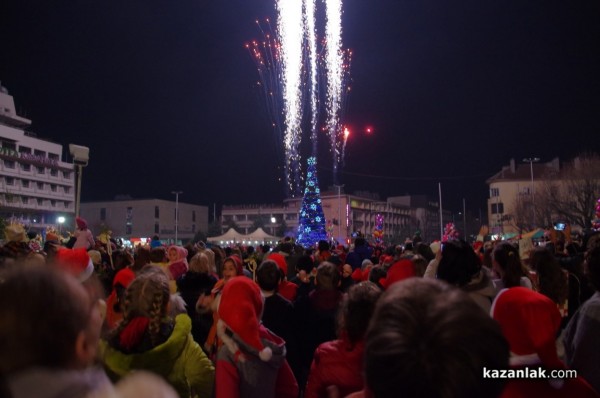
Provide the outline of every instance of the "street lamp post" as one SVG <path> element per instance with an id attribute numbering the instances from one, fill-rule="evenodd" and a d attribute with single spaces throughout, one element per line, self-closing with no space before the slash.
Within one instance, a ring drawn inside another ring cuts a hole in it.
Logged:
<path id="1" fill-rule="evenodd" d="M 76 193 L 75 208 L 75 215 L 77 218 L 80 214 L 81 185 L 82 177 L 82 168 L 88 165 L 89 157 L 89 148 L 82 146 L 73 144 L 69 144 L 69 149 L 70 153 L 73 157 L 74 166 L 76 167 L 77 181 Z"/>
<path id="2" fill-rule="evenodd" d="M 341 188 L 345 186 L 343 185 L 334 185 L 338 190 L 338 239 L 342 237 L 341 232 Z"/>
<path id="3" fill-rule="evenodd" d="M 179 216 L 178 207 L 178 199 L 179 195 L 183 193 L 182 191 L 172 191 L 171 193 L 175 195 L 176 196 L 175 215 L 175 244 L 177 244 L 178 240 L 178 220 Z"/>
<path id="4" fill-rule="evenodd" d="M 59 224 L 59 233 L 62 237 L 62 227 L 66 220 L 67 219 L 63 216 L 59 216 L 57 219 L 57 223 Z"/>
<path id="5" fill-rule="evenodd" d="M 530 164 L 531 185 L 532 211 L 532 229 L 534 225 L 535 227 L 535 206 L 534 185 L 533 164 L 535 162 L 539 162 L 541 158 L 533 157 L 531 158 L 524 158 L 523 161 Z"/>

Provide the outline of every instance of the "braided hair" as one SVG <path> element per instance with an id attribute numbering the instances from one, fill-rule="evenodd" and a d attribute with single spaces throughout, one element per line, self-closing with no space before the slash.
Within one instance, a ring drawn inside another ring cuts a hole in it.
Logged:
<path id="1" fill-rule="evenodd" d="M 129 328 L 134 326 L 130 324 L 142 321 L 143 326 L 140 331 L 149 336 L 152 347 L 161 343 L 161 324 L 163 320 L 167 315 L 167 308 L 170 296 L 169 283 L 168 278 L 160 268 L 156 267 L 145 267 L 144 269 L 129 286 L 126 290 L 123 305 L 124 319 L 111 334 L 110 340 L 119 339 L 123 346 L 123 340 L 121 334 Z"/>

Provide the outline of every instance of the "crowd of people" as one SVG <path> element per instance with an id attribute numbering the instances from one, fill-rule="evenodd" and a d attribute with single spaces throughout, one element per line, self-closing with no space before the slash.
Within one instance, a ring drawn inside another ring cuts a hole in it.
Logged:
<path id="1" fill-rule="evenodd" d="M 552 241 L 523 252 L 514 241 L 467 242 L 456 238 L 426 244 L 417 237 L 389 247 L 374 245 L 359 236 L 350 246 L 321 241 L 310 248 L 299 247 L 288 237 L 276 245 L 221 247 L 200 242 L 178 245 L 163 245 L 158 238 L 129 250 L 106 238 L 94 238 L 85 221 L 79 218 L 73 238 L 66 242 L 51 232 L 34 245 L 22 226 L 12 225 L 6 228 L 4 245 L 0 249 L 0 397 L 207 397 L 227 398 L 246 397 L 316 398 L 321 397 L 490 397 L 561 396 L 599 397 L 600 385 L 600 233 L 580 243 Z"/>

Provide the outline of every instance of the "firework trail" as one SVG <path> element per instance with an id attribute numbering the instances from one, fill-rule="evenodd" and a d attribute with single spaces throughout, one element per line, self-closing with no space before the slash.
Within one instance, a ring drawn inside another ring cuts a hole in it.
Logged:
<path id="1" fill-rule="evenodd" d="M 310 99 L 311 121 L 310 120 L 311 132 L 310 139 L 312 143 L 312 156 L 316 158 L 317 154 L 318 130 L 318 121 L 319 117 L 318 106 L 318 97 L 319 93 L 317 84 L 318 80 L 318 55 L 316 31 L 316 6 L 314 0 L 304 0 L 304 20 L 305 36 L 307 51 L 308 74 L 310 81 L 309 91 L 308 95 Z"/>
<path id="2" fill-rule="evenodd" d="M 328 114 L 326 124 L 333 156 L 333 166 L 334 182 L 338 184 L 337 177 L 337 170 L 341 160 L 340 134 L 342 133 L 340 121 L 341 117 L 343 85 L 343 67 L 344 59 L 341 47 L 341 0 L 324 0 L 326 8 L 326 23 L 325 32 L 326 38 L 325 47 L 326 51 L 325 55 L 327 80 L 327 96 L 326 101 Z"/>
<path id="3" fill-rule="evenodd" d="M 300 160 L 299 147 L 301 140 L 302 100 L 302 88 L 301 84 L 303 52 L 302 45 L 304 32 L 303 25 L 302 2 L 295 0 L 277 0 L 276 7 L 278 12 L 277 31 L 281 46 L 280 50 L 282 70 L 281 77 L 285 123 L 284 144 L 286 156 L 286 174 L 288 178 L 287 185 L 292 197 L 299 195 L 301 186 L 300 169 Z"/>
<path id="4" fill-rule="evenodd" d="M 256 64 L 260 79 L 259 85 L 266 99 L 268 116 L 275 131 L 278 143 L 283 143 L 283 150 L 278 151 L 279 159 L 284 165 L 284 176 L 287 197 L 300 196 L 302 185 L 300 145 L 302 138 L 303 119 L 310 124 L 310 139 L 312 146 L 312 156 L 317 157 L 319 124 L 324 123 L 332 155 L 334 183 L 338 181 L 338 168 L 343 167 L 347 139 L 342 128 L 350 86 L 351 51 L 341 49 L 341 0 L 323 0 L 326 15 L 324 39 L 318 40 L 318 26 L 316 0 L 276 0 L 276 9 L 278 14 L 276 33 L 272 30 L 268 19 L 266 30 L 256 21 L 264 39 L 260 41 L 254 41 L 246 45 Z M 325 87 L 324 92 L 320 92 L 319 86 Z M 323 120 L 319 117 L 324 110 Z"/>
<path id="5" fill-rule="evenodd" d="M 257 85 L 262 90 L 266 103 L 267 115 L 275 133 L 278 164 L 282 164 L 286 157 L 283 149 L 280 144 L 284 141 L 284 125 L 281 86 L 279 78 L 281 74 L 280 49 L 280 45 L 271 27 L 270 21 L 267 19 L 264 29 L 258 20 L 256 23 L 262 35 L 262 41 L 255 40 L 245 45 L 255 63 L 260 78 Z M 289 195 L 288 189 L 287 178 L 286 179 L 286 194 Z"/>

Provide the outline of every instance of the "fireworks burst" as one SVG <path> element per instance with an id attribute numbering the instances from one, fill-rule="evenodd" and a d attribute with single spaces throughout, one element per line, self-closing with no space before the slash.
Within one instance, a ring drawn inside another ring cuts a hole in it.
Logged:
<path id="1" fill-rule="evenodd" d="M 280 155 L 283 159 L 285 184 L 288 197 L 300 196 L 302 185 L 300 144 L 302 140 L 303 117 L 310 123 L 310 140 L 312 144 L 312 156 L 317 156 L 318 128 L 320 121 L 320 108 L 323 103 L 326 115 L 324 123 L 328 137 L 333 160 L 334 183 L 338 181 L 338 167 L 343 164 L 346 140 L 342 128 L 350 85 L 350 73 L 351 51 L 341 49 L 341 0 L 324 0 L 326 15 L 325 38 L 319 42 L 317 32 L 317 12 L 315 0 L 276 0 L 277 20 L 277 29 L 274 35 L 267 19 L 267 30 L 257 22 L 264 39 L 260 42 L 254 41 L 246 45 L 256 64 L 260 79 L 259 83 L 267 102 L 267 110 L 278 140 L 283 143 L 283 150 Z M 325 98 L 320 98 L 319 81 L 326 84 Z"/>

